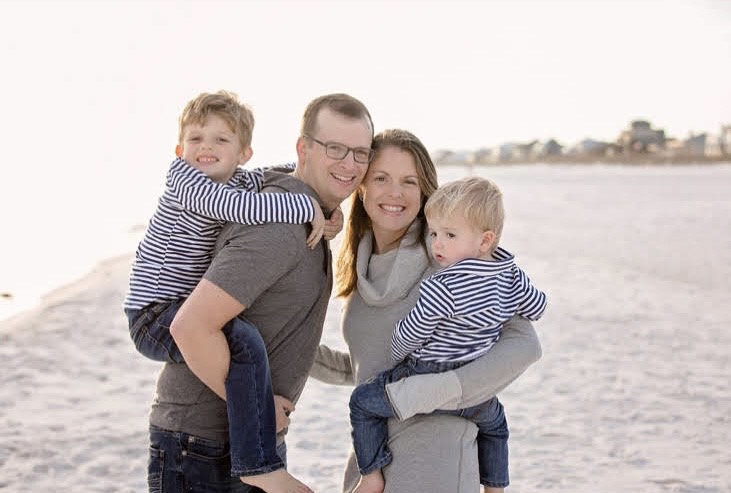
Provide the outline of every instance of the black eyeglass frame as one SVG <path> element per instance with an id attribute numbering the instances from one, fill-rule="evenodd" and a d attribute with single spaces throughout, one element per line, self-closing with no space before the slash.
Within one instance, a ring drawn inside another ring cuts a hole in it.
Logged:
<path id="1" fill-rule="evenodd" d="M 325 148 L 326 155 L 332 159 L 341 160 L 346 158 L 349 152 L 352 152 L 353 159 L 356 163 L 363 164 L 370 164 L 374 157 L 375 152 L 372 148 L 360 147 L 352 148 L 338 142 L 330 141 L 323 142 L 307 134 L 303 134 L 303 137 L 312 140 Z M 368 156 L 366 161 L 360 161 L 356 156 L 356 151 L 368 151 Z M 332 154 L 333 150 L 333 146 L 337 146 L 345 149 L 345 153 L 340 156 Z"/>

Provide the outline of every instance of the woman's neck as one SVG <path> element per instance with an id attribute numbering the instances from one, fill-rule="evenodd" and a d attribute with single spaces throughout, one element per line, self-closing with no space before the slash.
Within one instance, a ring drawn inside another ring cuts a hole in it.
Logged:
<path id="1" fill-rule="evenodd" d="M 383 254 L 395 249 L 398 247 L 407 230 L 405 229 L 397 231 L 389 230 L 381 230 L 377 228 L 373 228 L 374 248 L 374 254 Z"/>

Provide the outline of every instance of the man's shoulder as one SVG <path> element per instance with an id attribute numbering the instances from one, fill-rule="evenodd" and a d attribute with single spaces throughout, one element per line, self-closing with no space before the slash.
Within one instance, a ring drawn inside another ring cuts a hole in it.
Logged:
<path id="1" fill-rule="evenodd" d="M 284 173 L 271 170 L 264 171 L 264 179 L 262 192 L 269 193 L 302 193 L 317 197 L 315 191 L 300 179 L 296 177 L 291 173 Z"/>
<path id="2" fill-rule="evenodd" d="M 308 228 L 305 224 L 298 224 L 275 222 L 271 222 L 258 225 L 247 225 L 231 222 L 224 225 L 219 235 L 216 247 L 216 253 L 227 245 L 233 243 L 241 245 L 245 244 L 247 249 L 268 249 L 277 250 L 270 255 L 278 255 L 285 254 L 297 257 L 307 250 L 306 241 Z M 261 192 L 266 193 L 301 193 L 316 196 L 314 191 L 301 180 L 290 174 L 266 170 L 264 174 L 264 180 Z M 277 248 L 272 248 L 273 244 Z"/>
<path id="3" fill-rule="evenodd" d="M 253 248 L 257 245 L 276 245 L 279 250 L 286 250 L 290 254 L 294 254 L 300 250 L 304 251 L 307 249 L 306 244 L 307 230 L 306 225 L 298 224 L 271 222 L 258 225 L 247 225 L 230 222 L 224 225 L 219 235 L 218 245 L 219 249 L 231 242 L 246 242 L 249 248 Z"/>

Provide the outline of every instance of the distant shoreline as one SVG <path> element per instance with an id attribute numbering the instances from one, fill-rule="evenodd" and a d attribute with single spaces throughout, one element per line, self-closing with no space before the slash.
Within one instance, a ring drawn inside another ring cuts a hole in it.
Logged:
<path id="1" fill-rule="evenodd" d="M 623 165 L 695 165 L 718 164 L 731 164 L 731 156 L 715 157 L 698 156 L 694 157 L 686 156 L 666 157 L 641 155 L 631 156 L 546 156 L 539 158 L 531 159 L 463 162 L 446 160 L 434 163 L 440 166 L 483 166 L 506 165 L 547 164 L 561 164 L 584 165 L 604 164 Z"/>

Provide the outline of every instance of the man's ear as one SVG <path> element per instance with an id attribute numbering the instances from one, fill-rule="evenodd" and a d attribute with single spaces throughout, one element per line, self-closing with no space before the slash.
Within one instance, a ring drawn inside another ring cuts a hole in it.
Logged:
<path id="1" fill-rule="evenodd" d="M 482 240 L 480 246 L 480 250 L 483 254 L 489 252 L 492 248 L 496 238 L 496 236 L 494 232 L 490 230 L 484 232 L 482 236 Z"/>
<path id="2" fill-rule="evenodd" d="M 246 164 L 251 158 L 253 155 L 253 148 L 250 146 L 241 152 L 241 162 L 238 164 L 242 165 Z"/>
<path id="3" fill-rule="evenodd" d="M 296 150 L 298 158 L 298 163 L 304 163 L 305 159 L 306 149 L 306 145 L 305 138 L 301 136 L 297 139 L 296 146 Z"/>
<path id="4" fill-rule="evenodd" d="M 175 155 L 178 157 L 182 157 L 182 147 L 179 143 L 175 148 Z"/>

